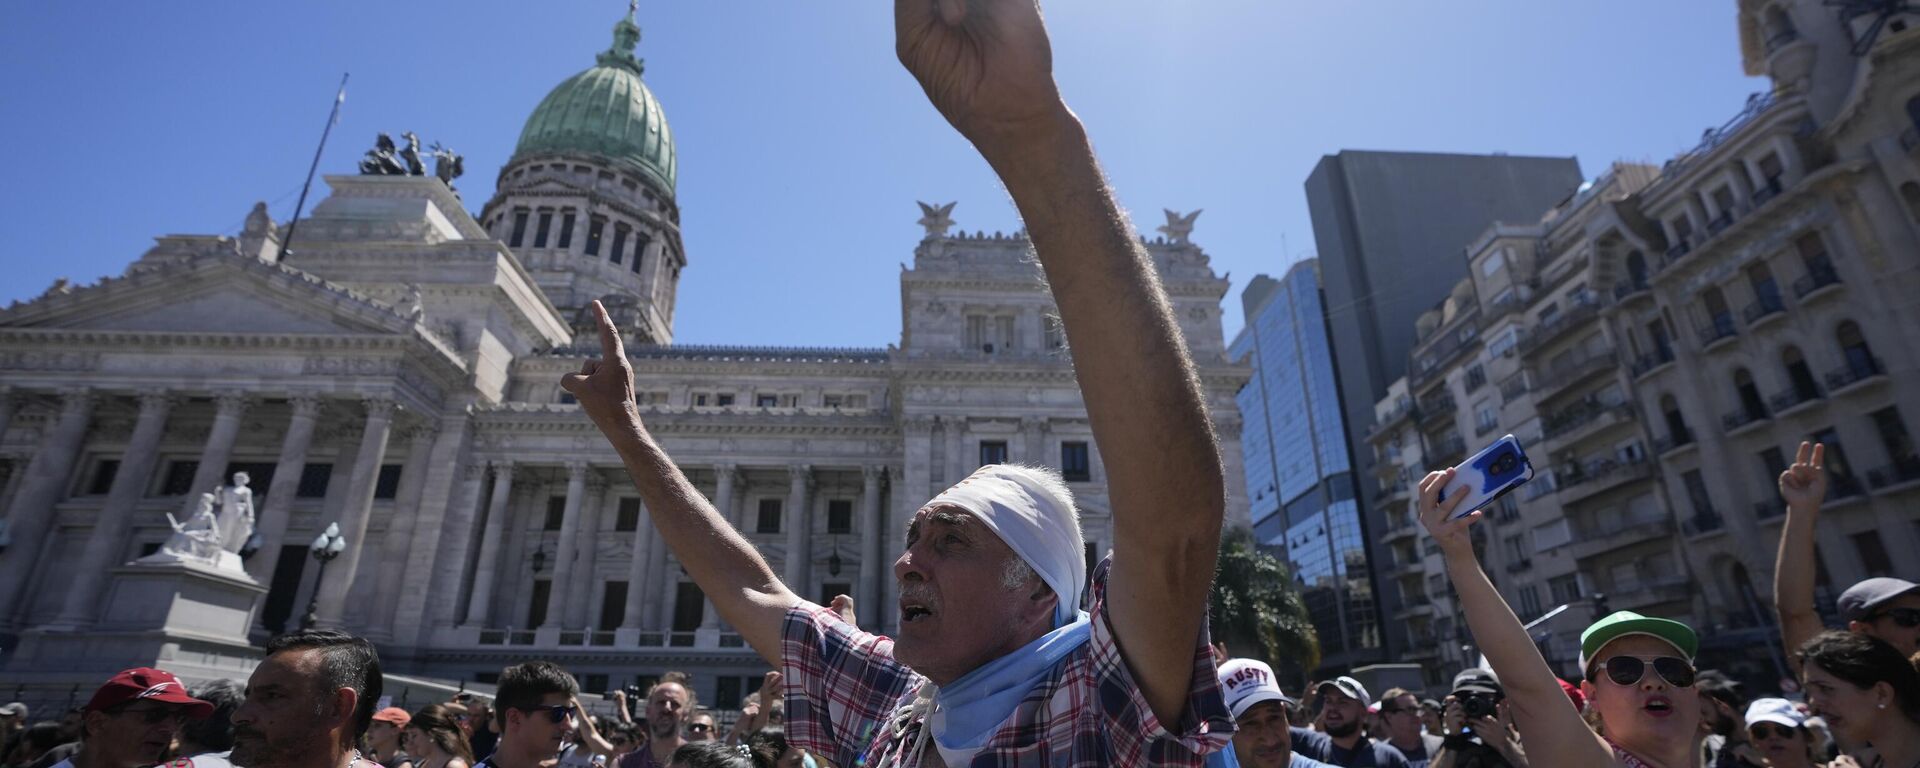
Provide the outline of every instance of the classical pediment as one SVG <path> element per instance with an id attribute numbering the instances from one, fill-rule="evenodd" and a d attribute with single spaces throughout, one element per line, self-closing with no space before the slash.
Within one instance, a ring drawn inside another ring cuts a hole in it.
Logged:
<path id="1" fill-rule="evenodd" d="M 324 282 L 302 272 L 235 254 L 208 254 L 163 264 L 136 268 L 124 276 L 84 286 L 52 290 L 31 302 L 0 310 L 0 327 L 179 333 L 350 334 L 410 333 L 412 323 L 388 306 Z"/>

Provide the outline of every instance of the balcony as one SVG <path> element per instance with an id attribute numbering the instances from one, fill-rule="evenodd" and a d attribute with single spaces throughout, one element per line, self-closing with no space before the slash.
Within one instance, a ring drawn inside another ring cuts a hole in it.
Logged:
<path id="1" fill-rule="evenodd" d="M 1631 372 L 1636 381 L 1640 380 L 1673 363 L 1675 359 L 1673 351 L 1670 347 L 1662 346 L 1651 353 L 1645 354 L 1636 358 L 1631 367 Z"/>
<path id="2" fill-rule="evenodd" d="M 1570 554 L 1578 561 L 1644 542 L 1671 536 L 1673 531 L 1673 521 L 1665 515 L 1646 515 L 1635 518 L 1604 519 L 1593 525 L 1579 526 L 1574 540 L 1570 545 Z"/>
<path id="3" fill-rule="evenodd" d="M 1688 236 L 1683 235 L 1664 253 L 1664 266 L 1669 266 L 1681 260 L 1691 252 L 1692 246 Z"/>
<path id="4" fill-rule="evenodd" d="M 1409 375 L 1409 384 L 1416 389 L 1437 377 L 1444 375 L 1450 364 L 1463 353 L 1474 348 L 1478 341 L 1478 311 L 1471 311 L 1447 325 L 1438 329 L 1415 345 L 1413 357 L 1415 362 Z M 1433 345 L 1422 350 L 1421 346 L 1429 343 Z"/>
<path id="5" fill-rule="evenodd" d="M 1593 299 L 1590 294 L 1580 294 L 1580 298 L 1570 303 L 1564 311 L 1535 326 L 1533 330 L 1520 339 L 1517 350 L 1524 356 L 1533 353 L 1571 330 L 1585 326 L 1598 315 L 1599 302 Z"/>
<path id="6" fill-rule="evenodd" d="M 1920 459 L 1909 457 L 1888 466 L 1869 470 L 1867 474 L 1868 484 L 1876 493 L 1913 483 L 1920 482 Z"/>
<path id="7" fill-rule="evenodd" d="M 1776 418 L 1783 418 L 1813 404 L 1823 401 L 1824 395 L 1808 383 L 1808 387 L 1795 387 L 1775 395 L 1769 399 L 1769 405 Z"/>
<path id="8" fill-rule="evenodd" d="M 1532 564 L 1530 558 L 1523 558 L 1516 561 L 1510 562 L 1505 566 L 1505 570 L 1511 574 L 1516 574 L 1532 569 Z"/>
<path id="9" fill-rule="evenodd" d="M 1465 456 L 1466 450 L 1466 445 L 1463 437 L 1456 435 L 1437 442 L 1433 448 L 1430 465 L 1438 467 L 1450 467 Z"/>
<path id="10" fill-rule="evenodd" d="M 1536 372 L 1530 376 L 1535 382 L 1535 388 L 1541 398 L 1552 397 L 1571 385 L 1587 379 L 1592 375 L 1613 369 L 1618 366 L 1618 356 L 1610 351 L 1602 354 L 1584 356 L 1578 360 L 1555 367 L 1550 370 Z"/>
<path id="11" fill-rule="evenodd" d="M 1875 383 L 1886 380 L 1886 373 L 1878 358 L 1870 355 L 1855 356 L 1850 355 L 1849 363 L 1826 374 L 1825 379 L 1830 396 L 1838 396 L 1870 383 Z"/>
<path id="12" fill-rule="evenodd" d="M 1613 290 L 1613 296 L 1615 303 L 1625 303 L 1631 300 L 1650 297 L 1650 287 L 1645 276 L 1617 283 Z"/>
<path id="13" fill-rule="evenodd" d="M 1549 414 L 1542 421 L 1542 444 L 1546 453 L 1552 453 L 1574 442 L 1597 433 L 1601 430 L 1633 419 L 1634 412 L 1631 404 L 1604 404 L 1594 400 L 1584 400 Z"/>
<path id="14" fill-rule="evenodd" d="M 1407 482 L 1388 482 L 1382 481 L 1377 486 L 1377 492 L 1375 496 L 1375 504 L 1381 508 L 1391 510 L 1391 505 L 1395 503 L 1404 503 L 1410 500 L 1410 491 Z M 1389 510 L 1388 517 L 1389 525 L 1393 525 L 1394 517 L 1393 512 Z"/>
<path id="15" fill-rule="evenodd" d="M 1385 515 L 1386 523 L 1385 540 L 1392 541 L 1416 535 L 1418 531 L 1411 514 L 1403 505 L 1400 509 L 1387 509 Z M 1402 502 L 1406 499 L 1402 491 Z"/>
<path id="16" fill-rule="evenodd" d="M 1394 407 L 1379 417 L 1367 434 L 1367 438 L 1370 442 L 1401 423 L 1412 415 L 1414 411 L 1414 402 L 1409 398 L 1403 398 L 1396 403 Z"/>
<path id="17" fill-rule="evenodd" d="M 1771 420 L 1766 411 L 1755 403 L 1753 407 L 1739 409 L 1723 415 L 1723 430 L 1730 435 L 1743 431 L 1747 428 Z"/>
<path id="18" fill-rule="evenodd" d="M 1718 533 L 1724 530 L 1724 519 L 1710 509 L 1703 512 L 1697 512 L 1682 523 L 1682 532 L 1689 538 L 1695 538 Z"/>
<path id="19" fill-rule="evenodd" d="M 1766 294 L 1761 296 L 1754 302 L 1747 305 L 1743 314 L 1746 323 L 1750 330 L 1765 321 L 1784 317 L 1785 309 L 1783 300 L 1777 295 Z"/>
<path id="20" fill-rule="evenodd" d="M 1787 512 L 1785 502 L 1777 497 L 1768 500 L 1755 503 L 1753 508 L 1755 520 L 1759 522 L 1765 522 L 1783 517 Z"/>
<path id="21" fill-rule="evenodd" d="M 1704 352 L 1712 352 L 1725 342 L 1737 338 L 1737 330 L 1730 313 L 1721 313 L 1713 317 L 1709 325 L 1699 331 L 1702 348 Z"/>
<path id="22" fill-rule="evenodd" d="M 1443 391 L 1419 400 L 1419 420 L 1422 425 L 1428 424 L 1442 416 L 1450 416 L 1454 414 L 1457 408 L 1457 404 L 1450 392 Z"/>
<path id="23" fill-rule="evenodd" d="M 1672 453 L 1695 446 L 1694 438 L 1690 431 L 1684 429 L 1665 437 L 1657 438 L 1654 442 L 1654 454 L 1664 457 Z"/>
<path id="24" fill-rule="evenodd" d="M 1653 464 L 1643 459 L 1638 461 L 1622 462 L 1603 460 L 1578 469 L 1574 474 L 1558 473 L 1560 500 L 1563 504 L 1573 504 L 1627 483 L 1650 479 L 1653 474 Z"/>
<path id="25" fill-rule="evenodd" d="M 1500 390 L 1504 403 L 1511 403 L 1531 390 L 1525 376 L 1515 376 L 1500 385 Z"/>
<path id="26" fill-rule="evenodd" d="M 1755 190 L 1751 198 L 1752 205 L 1757 209 L 1778 196 L 1783 192 L 1783 187 L 1778 177 L 1768 179 L 1767 183 Z"/>
<path id="27" fill-rule="evenodd" d="M 1806 304 L 1819 296 L 1825 296 L 1837 289 L 1840 280 L 1829 258 L 1823 255 L 1808 261 L 1807 268 L 1808 274 L 1794 281 L 1793 290 L 1797 299 Z"/>
<path id="28" fill-rule="evenodd" d="M 1709 220 L 1707 227 L 1709 238 L 1716 236 L 1731 226 L 1735 219 L 1735 212 L 1730 209 L 1721 211 L 1718 215 Z"/>

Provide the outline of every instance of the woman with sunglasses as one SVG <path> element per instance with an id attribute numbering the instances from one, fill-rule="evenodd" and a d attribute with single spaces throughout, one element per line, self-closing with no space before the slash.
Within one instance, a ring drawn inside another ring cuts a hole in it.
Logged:
<path id="1" fill-rule="evenodd" d="M 1818 764 L 1813 758 L 1812 734 L 1805 725 L 1807 717 L 1788 700 L 1779 698 L 1761 698 L 1750 703 L 1745 713 L 1744 718 L 1750 741 L 1760 753 L 1767 768 L 1815 768 Z"/>
<path id="2" fill-rule="evenodd" d="M 448 707 L 440 704 L 431 704 L 414 713 L 401 733 L 402 747 L 412 759 L 414 768 L 469 768 L 474 762 L 468 740 Z"/>
<path id="3" fill-rule="evenodd" d="M 1581 689 L 1606 736 L 1597 735 L 1575 708 L 1532 639 L 1481 568 L 1469 537 L 1469 528 L 1483 516 L 1478 510 L 1454 520 L 1453 513 L 1466 494 L 1442 502 L 1438 495 L 1455 474 L 1452 469 L 1428 474 L 1420 484 L 1419 510 L 1422 523 L 1438 544 L 1473 636 L 1504 687 L 1514 721 L 1527 746 L 1529 763 L 1558 768 L 1692 768 L 1699 757 L 1700 707 L 1696 705 L 1691 659 L 1698 639 L 1685 624 L 1620 611 L 1597 622 L 1582 635 L 1582 665 L 1589 679 Z"/>
<path id="4" fill-rule="evenodd" d="M 1884 641 L 1860 633 L 1829 631 L 1813 637 L 1797 653 L 1809 705 L 1826 720 L 1842 745 L 1869 745 L 1870 749 L 1856 749 L 1852 756 L 1864 768 L 1920 768 L 1920 675 L 1913 663 Z"/>

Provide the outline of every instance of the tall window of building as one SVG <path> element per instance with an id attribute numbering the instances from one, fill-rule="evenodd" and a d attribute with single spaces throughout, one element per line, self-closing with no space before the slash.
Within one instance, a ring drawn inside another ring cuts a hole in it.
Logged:
<path id="1" fill-rule="evenodd" d="M 1878 371 L 1877 364 L 1858 324 L 1852 321 L 1845 321 L 1838 326 L 1836 336 L 1841 348 L 1848 372 L 1856 378 L 1863 378 Z"/>
<path id="2" fill-rule="evenodd" d="M 331 463 L 308 463 L 303 465 L 300 479 L 296 491 L 296 498 L 324 498 L 330 481 L 333 466 Z"/>
<path id="3" fill-rule="evenodd" d="M 1047 349 L 1051 350 L 1064 348 L 1066 341 L 1064 330 L 1058 317 L 1050 314 L 1043 317 L 1043 321 L 1045 332 L 1045 341 Z"/>
<path id="4" fill-rule="evenodd" d="M 525 626 L 529 629 L 537 629 L 544 625 L 547 616 L 551 593 L 552 582 L 547 579 L 536 579 L 533 583 Z"/>
<path id="5" fill-rule="evenodd" d="M 1896 477 L 1910 477 L 1920 470 L 1920 455 L 1916 455 L 1915 444 L 1896 407 L 1890 406 L 1870 414 Z"/>
<path id="6" fill-rule="evenodd" d="M 169 463 L 162 483 L 160 495 L 165 496 L 185 496 L 191 489 L 193 478 L 198 469 L 199 462 L 191 460 L 178 460 Z"/>
<path id="7" fill-rule="evenodd" d="M 677 587 L 673 612 L 672 630 L 675 634 L 690 633 L 698 629 L 704 616 L 704 594 L 694 582 L 679 582 Z M 670 644 L 677 645 L 691 645 L 692 638 L 673 638 Z"/>
<path id="8" fill-rule="evenodd" d="M 534 245 L 537 249 L 547 247 L 553 216 L 553 211 L 549 209 L 540 209 L 538 215 Z"/>
<path id="9" fill-rule="evenodd" d="M 1739 368 L 1734 373 L 1734 384 L 1743 414 L 1749 422 L 1766 418 L 1767 412 L 1762 398 L 1750 372 L 1744 368 Z"/>
<path id="10" fill-rule="evenodd" d="M 1017 339 L 1015 322 L 1016 318 L 1004 315 L 995 318 L 996 335 L 995 335 L 996 343 L 1001 350 L 1010 350 L 1015 348 Z"/>
<path id="11" fill-rule="evenodd" d="M 1061 470 L 1063 478 L 1069 482 L 1090 482 L 1090 468 L 1089 445 L 1083 441 L 1064 441 L 1061 445 Z"/>
<path id="12" fill-rule="evenodd" d="M 1008 461 L 1008 444 L 1004 441 L 982 441 L 979 446 L 980 465 L 1003 464 Z"/>
<path id="13" fill-rule="evenodd" d="M 602 594 L 602 603 L 600 612 L 598 630 L 604 632 L 615 631 L 624 622 L 626 598 L 629 586 L 627 581 L 606 581 Z"/>
<path id="14" fill-rule="evenodd" d="M 1506 262 L 1505 255 L 1505 249 L 1494 252 L 1481 263 L 1481 271 L 1483 276 L 1490 277 L 1497 273 L 1504 267 Z"/>
<path id="15" fill-rule="evenodd" d="M 120 461 L 116 459 L 103 459 L 96 462 L 92 476 L 88 485 L 87 495 L 103 495 L 109 492 L 120 465 Z"/>
<path id="16" fill-rule="evenodd" d="M 1704 479 L 1699 470 L 1689 470 L 1683 474 L 1683 480 L 1692 510 L 1696 519 L 1706 519 L 1715 516 L 1711 498 L 1704 483 Z"/>
<path id="17" fill-rule="evenodd" d="M 827 520 L 827 534 L 845 534 L 852 533 L 853 525 L 853 501 L 846 499 L 833 499 L 828 501 Z"/>
<path id="18" fill-rule="evenodd" d="M 1524 532 L 1508 536 L 1503 541 L 1506 551 L 1507 560 L 1510 565 L 1517 564 L 1529 558 L 1529 553 L 1524 542 Z"/>
<path id="19" fill-rule="evenodd" d="M 1812 436 L 1812 441 L 1824 445 L 1825 468 L 1829 478 L 1829 498 L 1842 498 L 1857 495 L 1860 490 L 1856 473 L 1847 458 L 1836 431 L 1832 427 L 1816 431 Z"/>
<path id="20" fill-rule="evenodd" d="M 595 256 L 599 255 L 604 231 L 607 221 L 603 216 L 590 216 L 584 252 L 586 255 Z"/>
<path id="21" fill-rule="evenodd" d="M 759 500 L 756 523 L 756 533 L 779 533 L 782 515 L 782 500 L 777 498 L 764 498 Z"/>
<path id="22" fill-rule="evenodd" d="M 1521 587 L 1519 591 L 1520 617 L 1526 619 L 1537 616 L 1542 612 L 1538 588 L 1534 585 L 1526 585 Z"/>
<path id="23" fill-rule="evenodd" d="M 991 352 L 990 341 L 987 330 L 988 317 L 981 314 L 968 314 L 965 319 L 965 328 L 964 343 L 967 348 Z"/>
<path id="24" fill-rule="evenodd" d="M 525 209 L 516 209 L 513 214 L 513 222 L 509 239 L 509 247 L 519 247 L 523 245 L 526 227 L 531 213 Z"/>
<path id="25" fill-rule="evenodd" d="M 609 253 L 609 258 L 612 264 L 622 264 L 628 237 L 631 229 L 624 223 L 616 223 L 614 238 Z"/>
<path id="26" fill-rule="evenodd" d="M 1814 399 L 1820 397 L 1819 389 L 1812 372 L 1797 347 L 1788 346 L 1782 350 L 1782 359 L 1789 381 L 1794 403 Z"/>
<path id="27" fill-rule="evenodd" d="M 1548 580 L 1551 597 L 1556 604 L 1569 604 L 1579 601 L 1584 595 L 1579 581 L 1578 574 L 1569 574 Z"/>
<path id="28" fill-rule="evenodd" d="M 1786 460 L 1781 449 L 1777 446 L 1768 448 L 1758 453 L 1763 472 L 1763 479 L 1765 483 L 1772 484 L 1789 468 L 1789 464 Z"/>
<path id="29" fill-rule="evenodd" d="M 618 503 L 615 528 L 615 532 L 632 532 L 638 529 L 641 507 L 641 500 L 636 497 L 621 497 Z"/>
<path id="30" fill-rule="evenodd" d="M 1758 161 L 1757 166 L 1766 188 L 1775 193 L 1779 192 L 1782 186 L 1782 178 L 1784 174 L 1783 164 L 1780 155 L 1775 152 L 1769 152 Z"/>
<path id="31" fill-rule="evenodd" d="M 629 267 L 631 274 L 641 274 L 643 262 L 646 253 L 650 246 L 652 238 L 644 231 L 636 231 L 635 236 L 635 249 Z"/>
<path id="32" fill-rule="evenodd" d="M 385 464 L 380 467 L 376 481 L 375 499 L 391 500 L 397 497 L 403 466 L 399 464 Z"/>
<path id="33" fill-rule="evenodd" d="M 564 209 L 560 228 L 557 240 L 557 249 L 570 249 L 576 214 L 572 208 Z"/>
<path id="34" fill-rule="evenodd" d="M 1862 565 L 1867 573 L 1878 574 L 1894 573 L 1894 569 L 1889 556 L 1883 545 L 1880 534 L 1877 530 L 1852 534 L 1851 538 Z"/>
<path id="35" fill-rule="evenodd" d="M 557 531 L 561 529 L 564 521 L 566 500 L 566 496 L 549 496 L 543 523 L 543 531 Z"/>
<path id="36" fill-rule="evenodd" d="M 1487 381 L 1487 375 L 1484 366 L 1477 362 L 1468 368 L 1465 382 L 1466 386 L 1466 390 L 1470 393 L 1485 385 Z"/>
<path id="37" fill-rule="evenodd" d="M 1825 266 L 1830 263 L 1828 259 L 1828 254 L 1824 241 L 1817 232 L 1810 232 L 1795 239 L 1795 247 L 1802 260 L 1803 264 L 1812 272 L 1817 267 Z"/>
<path id="38" fill-rule="evenodd" d="M 1672 395 L 1668 394 L 1661 398 L 1660 405 L 1670 440 L 1673 445 L 1681 445 L 1691 442 L 1691 436 L 1676 400 Z"/>

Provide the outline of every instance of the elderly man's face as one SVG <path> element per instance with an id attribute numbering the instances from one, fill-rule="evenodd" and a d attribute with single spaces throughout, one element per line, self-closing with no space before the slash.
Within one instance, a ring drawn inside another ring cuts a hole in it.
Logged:
<path id="1" fill-rule="evenodd" d="M 658 739 L 673 739 L 677 735 L 690 703 L 690 696 L 687 690 L 677 683 L 662 683 L 655 686 L 649 695 L 646 712 L 646 718 L 651 736 Z"/>
<path id="2" fill-rule="evenodd" d="M 989 527 L 971 514 L 949 505 L 922 509 L 909 525 L 906 551 L 897 559 L 894 567 L 899 586 L 901 626 L 895 647 L 895 658 L 939 684 L 946 684 L 976 667 L 1019 648 L 1050 628 L 1055 601 L 1036 578 L 1011 587 L 1006 582 L 1009 569 L 1019 558 Z M 1044 592 L 1047 597 L 1031 599 L 1036 590 Z"/>

